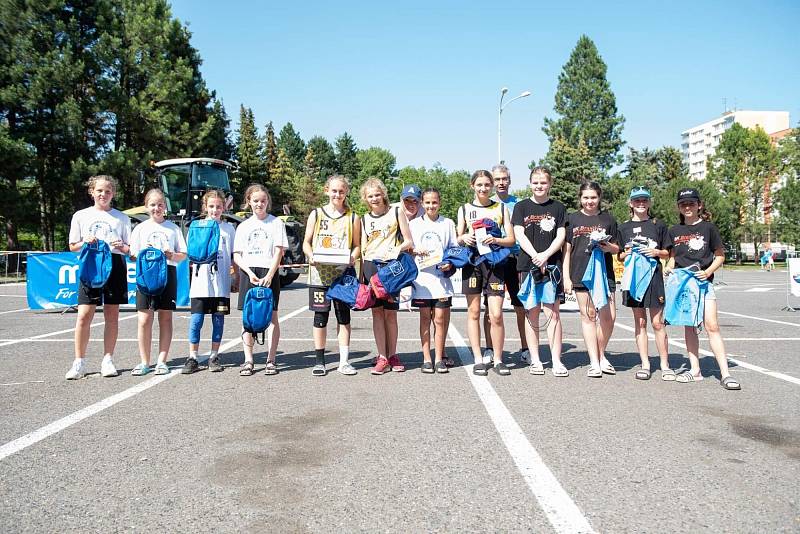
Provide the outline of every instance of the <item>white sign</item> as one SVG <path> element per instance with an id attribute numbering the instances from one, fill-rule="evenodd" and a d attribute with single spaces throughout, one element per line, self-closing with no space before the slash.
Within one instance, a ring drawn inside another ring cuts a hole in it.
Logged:
<path id="1" fill-rule="evenodd" d="M 789 275 L 789 284 L 790 292 L 793 296 L 800 297 L 800 258 L 790 258 L 787 260 Z"/>

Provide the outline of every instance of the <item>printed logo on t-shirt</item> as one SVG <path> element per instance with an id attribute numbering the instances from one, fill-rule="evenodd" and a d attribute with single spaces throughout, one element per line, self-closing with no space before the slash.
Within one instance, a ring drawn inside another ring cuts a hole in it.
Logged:
<path id="1" fill-rule="evenodd" d="M 113 231 L 111 225 L 106 221 L 98 220 L 91 223 L 88 231 L 90 235 L 95 237 L 106 242 L 113 241 Z"/>
<path id="2" fill-rule="evenodd" d="M 165 232 L 161 231 L 153 231 L 148 236 L 146 241 L 146 245 L 163 251 L 169 249 L 169 238 Z"/>
<path id="3" fill-rule="evenodd" d="M 589 235 L 595 231 L 605 231 L 603 226 L 599 225 L 589 226 L 584 225 L 582 226 L 576 226 L 572 228 L 572 233 L 573 237 L 585 235 Z"/>
<path id="4" fill-rule="evenodd" d="M 255 229 L 250 232 L 247 239 L 246 253 L 250 255 L 257 255 L 266 253 L 268 241 L 267 233 L 261 229 Z"/>
<path id="5" fill-rule="evenodd" d="M 704 236 L 697 234 L 689 234 L 687 235 L 680 235 L 674 237 L 674 244 L 677 248 L 677 246 L 686 245 L 690 251 L 699 251 L 705 248 L 705 244 L 706 245 Z"/>
<path id="6" fill-rule="evenodd" d="M 538 226 L 540 233 L 548 233 L 553 231 L 556 226 L 556 219 L 549 213 L 544 214 L 536 214 L 525 217 L 522 224 L 526 227 L 534 224 Z"/>

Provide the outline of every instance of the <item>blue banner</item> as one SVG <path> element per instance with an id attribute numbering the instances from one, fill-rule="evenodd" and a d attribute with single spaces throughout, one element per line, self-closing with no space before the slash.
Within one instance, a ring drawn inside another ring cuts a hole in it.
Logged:
<path id="1" fill-rule="evenodd" d="M 30 309 L 50 309 L 77 306 L 78 276 L 78 254 L 70 252 L 58 253 L 28 253 L 27 258 L 27 301 Z M 183 261 L 177 265 L 177 292 L 176 305 L 180 307 L 189 306 L 189 261 Z M 128 289 L 128 304 L 135 307 L 136 297 L 136 263 L 131 261 L 126 256 Z"/>

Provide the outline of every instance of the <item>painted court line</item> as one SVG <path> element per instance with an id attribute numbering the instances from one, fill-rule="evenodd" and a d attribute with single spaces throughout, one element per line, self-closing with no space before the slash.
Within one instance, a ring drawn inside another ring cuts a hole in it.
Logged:
<path id="1" fill-rule="evenodd" d="M 125 400 L 180 374 L 180 369 L 173 369 L 169 374 L 156 376 L 125 390 L 75 412 L 28 434 L 0 446 L 0 461 L 38 442 L 63 430 L 116 404 Z M 306 310 L 308 306 L 304 306 L 278 319 L 280 323 L 287 320 Z M 219 348 L 219 353 L 224 352 L 240 343 L 242 339 L 234 339 Z"/>
<path id="2" fill-rule="evenodd" d="M 15 313 L 20 312 L 29 311 L 30 309 L 26 307 L 27 308 L 23 308 L 14 310 L 9 310 L 0 312 L 0 315 L 11 313 Z"/>
<path id="3" fill-rule="evenodd" d="M 800 379 L 786 374 L 774 371 L 755 365 L 733 358 L 729 355 L 726 355 L 727 360 L 743 368 L 751 370 L 798 385 L 800 385 Z M 686 349 L 686 344 L 668 338 L 668 343 L 681 348 Z M 703 355 L 714 357 L 713 352 L 701 348 L 698 352 Z M 631 331 L 635 331 L 633 327 L 621 324 L 616 324 L 616 326 Z M 648 332 L 648 338 L 654 341 L 654 335 Z"/>
<path id="4" fill-rule="evenodd" d="M 728 315 L 738 317 L 745 318 L 767 322 L 792 326 L 800 327 L 800 324 L 790 322 L 764 318 L 760 317 L 745 315 L 732 312 L 720 311 L 718 309 L 718 314 L 723 315 Z"/>
<path id="5" fill-rule="evenodd" d="M 0 343 L 0 347 L 12 345 L 20 343 L 25 343 L 37 340 L 75 331 L 75 327 L 70 329 L 67 329 L 40 335 L 8 341 Z M 105 321 L 90 324 L 90 329 L 105 324 Z M 118 319 L 119 322 L 137 317 L 137 315 L 132 315 Z"/>
<path id="6" fill-rule="evenodd" d="M 587 519 L 561 485 L 529 441 L 487 378 L 472 375 L 473 364 L 466 364 L 473 361 L 472 353 L 462 336 L 451 324 L 449 328 L 450 337 L 458 352 L 460 358 L 464 364 L 464 368 L 472 384 L 519 471 L 553 527 L 557 533 L 590 533 L 594 531 Z"/>

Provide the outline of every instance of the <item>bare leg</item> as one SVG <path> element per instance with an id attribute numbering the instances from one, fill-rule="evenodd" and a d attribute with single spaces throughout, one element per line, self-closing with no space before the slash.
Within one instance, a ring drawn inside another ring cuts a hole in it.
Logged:
<path id="1" fill-rule="evenodd" d="M 381 307 L 371 309 L 373 319 L 372 323 L 373 333 L 376 343 L 379 356 L 383 356 L 388 357 L 392 355 L 387 353 L 386 333 L 385 324 L 385 309 Z"/>
<path id="2" fill-rule="evenodd" d="M 104 354 L 113 354 L 114 352 L 118 336 L 119 305 L 115 304 L 104 304 Z"/>
<path id="3" fill-rule="evenodd" d="M 434 308 L 435 342 L 435 360 L 437 363 L 442 361 L 444 357 L 446 340 L 450 319 L 450 308 Z"/>
<path id="4" fill-rule="evenodd" d="M 480 321 L 481 295 L 466 295 L 468 312 L 467 332 L 473 354 L 474 363 L 482 363 L 482 356 L 480 350 Z"/>
<path id="5" fill-rule="evenodd" d="M 517 329 L 519 334 L 521 351 L 529 349 L 529 346 L 526 334 L 526 329 L 527 323 L 525 315 L 525 309 L 521 306 L 515 306 L 514 308 L 516 319 Z"/>
<path id="6" fill-rule="evenodd" d="M 698 354 L 699 350 L 699 341 L 696 328 L 691 326 L 685 326 L 684 329 L 685 342 L 688 356 L 690 361 L 690 367 L 691 373 L 695 376 L 700 375 L 700 367 Z"/>
<path id="7" fill-rule="evenodd" d="M 595 323 L 596 311 L 590 297 L 589 293 L 584 291 L 575 291 L 581 316 L 581 325 L 582 333 L 590 361 L 590 365 L 594 368 L 599 369 L 599 360 L 600 354 L 597 336 L 597 328 Z"/>
<path id="8" fill-rule="evenodd" d="M 243 344 L 243 350 L 245 359 L 245 363 L 254 364 L 254 358 L 253 351 L 255 342 L 252 334 L 247 332 L 243 332 L 242 336 Z"/>
<path id="9" fill-rule="evenodd" d="M 324 349 L 326 345 L 327 333 L 327 327 L 313 327 L 313 331 L 314 349 Z"/>
<path id="10" fill-rule="evenodd" d="M 278 318 L 277 309 L 272 316 L 272 328 L 270 334 L 270 346 L 268 356 L 268 361 L 275 363 L 276 359 L 277 348 L 279 343 L 280 337 L 280 324 Z"/>
<path id="11" fill-rule="evenodd" d="M 154 312 L 151 310 L 137 311 L 138 319 L 138 344 L 140 355 L 141 363 L 148 366 L 150 366 L 152 337 L 152 328 L 154 317 Z"/>
<path id="12" fill-rule="evenodd" d="M 525 329 L 525 334 L 527 338 L 527 347 L 530 351 L 531 361 L 532 363 L 541 362 L 539 350 L 540 339 L 538 329 L 541 306 L 538 306 L 527 311 L 528 320 L 526 320 Z M 535 329 L 532 325 L 536 326 Z"/>
<path id="13" fill-rule="evenodd" d="M 165 363 L 167 362 L 173 334 L 173 314 L 171 310 L 159 310 L 158 316 L 159 326 L 159 348 L 158 363 Z"/>
<path id="14" fill-rule="evenodd" d="M 351 334 L 351 324 L 345 325 L 337 325 L 338 343 L 340 347 L 349 347 Z M 319 348 L 324 348 L 324 340 L 323 343 Z"/>
<path id="15" fill-rule="evenodd" d="M 74 351 L 75 359 L 80 359 L 85 357 L 89 339 L 90 326 L 97 306 L 89 304 L 79 304 L 74 339 Z"/>
<path id="16" fill-rule="evenodd" d="M 596 324 L 597 328 L 598 347 L 600 352 L 600 361 L 606 360 L 605 351 L 607 346 L 613 332 L 616 316 L 616 310 L 613 292 L 609 297 L 609 303 L 599 311 L 599 320 Z"/>
<path id="17" fill-rule="evenodd" d="M 547 317 L 549 315 L 547 328 L 548 340 L 551 352 L 553 368 L 562 365 L 561 358 L 562 349 L 563 329 L 560 316 L 560 304 L 557 300 L 554 304 L 544 304 L 545 314 Z"/>
<path id="18" fill-rule="evenodd" d="M 640 356 L 642 369 L 650 370 L 648 346 L 647 323 L 646 310 L 643 308 L 632 308 L 634 318 L 635 336 L 636 343 Z"/>
<path id="19" fill-rule="evenodd" d="M 387 357 L 396 354 L 397 348 L 398 329 L 397 316 L 397 310 L 384 310 L 384 320 L 385 328 Z"/>
<path id="20" fill-rule="evenodd" d="M 431 362 L 430 342 L 431 338 L 431 333 L 430 331 L 432 315 L 435 310 L 432 308 L 419 308 L 419 330 L 424 362 Z M 440 355 L 437 352 L 437 361 Z"/>
<path id="21" fill-rule="evenodd" d="M 494 361 L 495 365 L 502 363 L 502 357 L 503 351 L 505 330 L 504 329 L 503 312 L 502 308 L 503 304 L 503 296 L 488 296 L 488 305 L 491 328 L 491 336 L 493 345 L 494 357 Z"/>
<path id="22" fill-rule="evenodd" d="M 718 322 L 717 303 L 715 300 L 706 300 L 704 312 L 704 325 L 709 338 L 709 342 L 720 370 L 721 378 L 723 379 L 730 376 L 723 338 L 722 338 Z"/>
<path id="23" fill-rule="evenodd" d="M 485 340 L 485 345 L 488 350 L 493 348 L 492 340 L 490 334 L 490 324 L 489 311 L 487 306 L 484 311 L 483 318 L 483 329 Z"/>
<path id="24" fill-rule="evenodd" d="M 656 307 L 650 309 L 651 322 L 654 332 L 656 348 L 659 354 L 660 362 L 660 368 L 663 370 L 669 370 L 668 351 L 668 342 L 667 333 L 663 318 L 663 307 Z"/>

